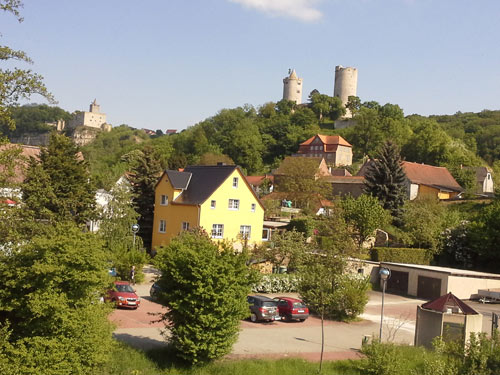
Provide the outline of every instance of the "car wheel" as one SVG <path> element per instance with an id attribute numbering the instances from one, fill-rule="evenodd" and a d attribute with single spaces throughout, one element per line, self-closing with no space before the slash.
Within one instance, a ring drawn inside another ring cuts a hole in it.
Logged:
<path id="1" fill-rule="evenodd" d="M 252 313 L 250 317 L 250 320 L 255 323 L 256 321 L 257 323 L 257 317 L 255 313 Z"/>
<path id="2" fill-rule="evenodd" d="M 307 319 L 299 319 L 300 322 L 303 322 Z"/>

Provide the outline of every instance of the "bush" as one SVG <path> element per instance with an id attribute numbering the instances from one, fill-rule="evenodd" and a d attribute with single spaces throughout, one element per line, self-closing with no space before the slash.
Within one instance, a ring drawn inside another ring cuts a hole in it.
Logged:
<path id="1" fill-rule="evenodd" d="M 314 221 L 308 217 L 305 217 L 301 218 L 296 218 L 291 220 L 287 227 L 287 230 L 291 231 L 295 229 L 298 233 L 299 232 L 303 233 L 306 238 L 310 237 L 312 235 L 314 227 Z"/>
<path id="2" fill-rule="evenodd" d="M 414 264 L 429 265 L 431 260 L 431 256 L 426 249 L 410 248 L 402 248 L 380 247 L 376 247 L 371 249 L 370 253 L 372 261 L 387 262 L 403 263 Z"/>
<path id="3" fill-rule="evenodd" d="M 368 278 L 360 276 L 356 274 L 345 274 L 340 277 L 337 283 L 335 290 L 335 298 L 328 315 L 333 318 L 340 320 L 353 320 L 363 312 L 369 298 L 367 293 L 371 286 Z"/>
<path id="4" fill-rule="evenodd" d="M 170 341 L 178 357 L 192 364 L 208 362 L 221 357 L 230 352 L 233 344 L 237 339 L 241 319 L 245 318 L 249 315 L 248 304 L 246 298 L 254 281 L 254 271 L 245 265 L 248 258 L 245 252 L 237 253 L 231 245 L 223 242 L 215 243 L 203 232 L 185 232 L 172 241 L 168 247 L 160 249 L 155 259 L 162 274 L 158 282 L 162 290 L 160 300 L 168 307 L 168 311 L 160 319 L 167 323 L 171 333 Z"/>
<path id="5" fill-rule="evenodd" d="M 269 274 L 262 276 L 259 282 L 255 283 L 252 287 L 252 292 L 267 293 L 277 293 L 296 292 L 298 284 L 298 276 L 294 274 Z"/>

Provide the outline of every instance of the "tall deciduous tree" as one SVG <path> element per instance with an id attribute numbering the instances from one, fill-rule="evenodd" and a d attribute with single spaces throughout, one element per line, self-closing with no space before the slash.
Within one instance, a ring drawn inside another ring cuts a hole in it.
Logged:
<path id="1" fill-rule="evenodd" d="M 29 70 L 16 68 L 10 69 L 0 69 L 0 123 L 14 129 L 15 124 L 11 116 L 10 106 L 14 105 L 21 99 L 28 99 L 34 94 L 38 94 L 53 102 L 53 98 L 46 88 L 42 81 L 43 77 Z M 0 61 L 8 61 L 15 60 L 29 64 L 33 63 L 31 59 L 27 56 L 25 52 L 14 50 L 6 46 L 0 46 Z M 23 21 L 19 11 L 23 3 L 19 0 L 0 0 L 0 10 L 11 13 L 17 18 L 19 22 Z"/>
<path id="2" fill-rule="evenodd" d="M 83 224 L 94 217 L 95 201 L 95 190 L 91 181 L 86 162 L 82 160 L 77 147 L 68 137 L 53 132 L 48 147 L 41 150 L 39 162 L 35 160 L 31 161 L 27 173 L 27 178 L 22 187 L 23 196 L 27 209 L 31 211 L 35 219 L 72 220 L 78 224 Z"/>
<path id="3" fill-rule="evenodd" d="M 129 178 L 132 187 L 134 204 L 139 215 L 138 223 L 140 227 L 138 234 L 142 239 L 145 248 L 149 251 L 151 250 L 154 210 L 154 203 L 155 199 L 154 192 L 154 188 L 161 174 L 161 167 L 159 161 L 156 159 L 154 150 L 148 146 L 143 149 L 142 154 L 137 157 Z"/>
<path id="4" fill-rule="evenodd" d="M 156 258 L 162 276 L 158 281 L 162 291 L 159 298 L 168 308 L 162 319 L 168 323 L 172 334 L 169 340 L 173 345 L 179 357 L 193 364 L 207 362 L 218 358 L 230 352 L 237 337 L 241 320 L 249 315 L 248 305 L 246 298 L 252 284 L 256 279 L 253 272 L 246 266 L 247 257 L 245 253 L 236 252 L 231 245 L 224 243 L 216 244 L 203 232 L 185 232 L 180 236 L 174 239 L 168 247 L 160 249 Z"/>
<path id="5" fill-rule="evenodd" d="M 389 215 L 384 209 L 377 198 L 370 195 L 363 194 L 357 198 L 353 198 L 349 196 L 345 197 L 341 202 L 342 212 L 344 219 L 350 228 L 354 239 L 358 246 L 358 249 L 361 250 L 363 243 L 375 234 L 375 229 L 382 228 L 390 221 Z"/>
<path id="6" fill-rule="evenodd" d="M 335 121 L 346 113 L 346 108 L 342 104 L 340 98 L 336 97 L 331 97 L 327 95 L 323 94 L 315 93 L 310 96 L 312 109 L 316 114 L 320 121 L 324 121 L 324 117 L 328 117 L 330 120 Z"/>
<path id="7" fill-rule="evenodd" d="M 405 186 L 406 180 L 406 176 L 401 164 L 401 158 L 398 146 L 390 141 L 386 141 L 381 148 L 378 154 L 378 158 L 371 161 L 365 176 L 365 191 L 379 199 L 385 209 L 389 210 L 394 218 L 394 223 L 399 225 L 402 213 L 402 209 L 406 196 L 406 190 Z"/>

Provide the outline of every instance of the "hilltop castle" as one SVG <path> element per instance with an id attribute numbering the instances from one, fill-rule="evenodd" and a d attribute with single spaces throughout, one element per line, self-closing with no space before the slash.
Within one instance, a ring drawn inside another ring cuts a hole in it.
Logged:
<path id="1" fill-rule="evenodd" d="M 347 103 L 348 97 L 357 95 L 357 81 L 358 73 L 357 68 L 351 67 L 344 67 L 340 65 L 335 67 L 334 89 L 333 96 L 340 98 L 344 107 Z M 298 104 L 302 104 L 302 87 L 303 79 L 298 77 L 296 72 L 293 68 L 289 70 L 289 75 L 283 79 L 283 99 L 294 101 Z M 348 109 L 344 118 L 351 118 L 352 115 Z"/>

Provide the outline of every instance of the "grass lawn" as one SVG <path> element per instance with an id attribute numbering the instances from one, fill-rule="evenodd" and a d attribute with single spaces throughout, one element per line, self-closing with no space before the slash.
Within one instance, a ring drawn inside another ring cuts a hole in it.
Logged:
<path id="1" fill-rule="evenodd" d="M 247 375 L 278 374 L 295 375 L 314 374 L 318 372 L 319 363 L 310 362 L 300 359 L 264 360 L 223 360 L 201 367 L 187 367 L 178 363 L 168 351 L 162 350 L 155 350 L 145 353 L 134 349 L 118 341 L 111 355 L 111 360 L 98 375 L 158 375 L 162 374 L 183 375 Z M 324 362 L 322 374 L 335 375 L 361 375 L 361 371 L 357 369 L 357 361 L 345 360 L 347 361 L 338 361 Z"/>

